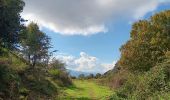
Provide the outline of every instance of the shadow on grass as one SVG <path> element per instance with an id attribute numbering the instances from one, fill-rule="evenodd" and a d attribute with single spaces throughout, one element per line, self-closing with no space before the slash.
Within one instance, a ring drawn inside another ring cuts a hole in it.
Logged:
<path id="1" fill-rule="evenodd" d="M 77 98 L 71 98 L 74 100 L 92 100 L 92 99 L 85 97 L 81 97 Z"/>
<path id="2" fill-rule="evenodd" d="M 71 86 L 67 87 L 67 89 L 79 91 L 83 91 L 85 89 L 77 87 L 74 85 Z"/>
<path id="3" fill-rule="evenodd" d="M 61 99 L 64 100 L 93 100 L 93 99 L 86 97 L 78 97 L 76 98 L 72 97 L 68 97 L 66 98 Z"/>

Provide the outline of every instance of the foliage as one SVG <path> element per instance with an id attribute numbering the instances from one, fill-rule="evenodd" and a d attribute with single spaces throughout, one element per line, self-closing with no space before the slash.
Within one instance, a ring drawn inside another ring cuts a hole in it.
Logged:
<path id="1" fill-rule="evenodd" d="M 20 84 L 18 83 L 20 83 L 20 79 L 18 75 L 14 71 L 10 69 L 8 65 L 0 65 L 0 81 L 1 79 L 0 84 L 0 97 L 4 98 L 5 99 L 7 97 L 11 99 L 17 99 L 17 98 L 19 94 L 18 89 Z"/>
<path id="2" fill-rule="evenodd" d="M 19 33 L 20 30 L 22 25 L 21 24 L 22 20 L 23 21 L 20 15 L 20 14 L 22 11 L 25 4 L 24 4 L 23 0 L 0 0 L 0 15 L 1 13 L 0 20 L 0 43 L 1 43 L 0 45 L 5 45 L 3 46 L 10 47 L 10 49 L 13 45 L 14 44 L 18 43 Z"/>
<path id="3" fill-rule="evenodd" d="M 128 79 L 124 84 L 117 92 L 118 96 L 122 97 L 120 98 L 136 99 L 140 100 L 147 99 L 152 99 L 154 98 L 161 99 L 157 96 L 164 93 L 164 94 L 170 91 L 170 75 L 169 71 L 170 67 L 170 62 L 166 62 L 159 64 L 151 69 L 151 70 L 146 73 L 142 75 L 134 76 L 135 75 L 128 77 Z"/>
<path id="4" fill-rule="evenodd" d="M 95 77 L 97 79 L 101 77 L 102 75 L 99 73 L 97 73 Z"/>
<path id="5" fill-rule="evenodd" d="M 128 73 L 126 79 L 123 83 L 116 91 L 112 98 L 114 97 L 116 98 L 130 100 L 161 100 L 159 99 L 167 100 L 168 97 L 169 99 L 170 89 L 170 36 L 170 11 L 168 10 L 163 12 L 156 14 L 149 19 L 151 20 L 142 20 L 134 24 L 132 28 L 131 34 L 131 38 L 126 44 L 122 46 L 121 51 L 121 58 L 118 63 L 119 69 L 118 71 L 113 74 L 112 78 L 118 77 L 122 77 L 123 74 L 118 74 L 123 71 L 129 72 Z M 115 80 L 111 83 L 113 84 L 116 82 Z"/>
<path id="6" fill-rule="evenodd" d="M 65 64 L 58 60 L 54 58 L 54 60 L 53 58 L 49 65 L 50 68 L 57 69 L 62 71 L 66 71 Z"/>
<path id="7" fill-rule="evenodd" d="M 48 72 L 53 79 L 56 80 L 60 80 L 60 84 L 58 85 L 64 86 L 68 86 L 72 84 L 71 78 L 69 76 L 66 70 L 65 65 L 65 64 L 58 60 L 54 59 L 50 62 L 49 66 L 50 68 L 48 71 Z"/>
<path id="8" fill-rule="evenodd" d="M 40 31 L 38 26 L 39 25 L 32 23 L 27 26 L 25 30 L 20 33 L 24 34 L 22 35 L 22 39 L 21 44 L 23 48 L 22 49 L 24 50 L 22 50 L 25 57 L 32 65 L 33 67 L 38 63 L 44 62 L 50 59 L 46 59 L 48 58 L 48 50 L 50 47 L 50 38 L 44 33 Z"/>
<path id="9" fill-rule="evenodd" d="M 84 78 L 91 79 L 95 77 L 94 74 L 90 74 Z"/>
<path id="10" fill-rule="evenodd" d="M 54 99 L 58 94 L 58 85 L 57 81 L 62 81 L 63 86 L 67 86 L 71 84 L 70 78 L 66 72 L 65 64 L 58 61 L 52 62 L 52 65 L 49 64 L 49 60 L 52 52 L 49 52 L 49 48 L 51 48 L 50 39 L 46 34 L 39 30 L 38 24 L 32 23 L 27 26 L 23 26 L 22 22 L 26 21 L 21 18 L 20 14 L 22 11 L 25 4 L 22 0 L 0 0 L 0 15 L 1 13 L 0 20 L 0 99 L 5 100 L 47 100 Z M 50 65 L 53 69 L 48 69 Z"/>
<path id="11" fill-rule="evenodd" d="M 124 45 L 121 48 L 121 58 L 119 61 L 120 66 L 121 66 L 132 71 L 133 72 L 140 72 L 147 71 L 154 66 L 164 60 L 162 58 L 169 49 L 170 51 L 170 42 L 169 44 L 170 38 L 170 15 L 170 11 L 168 10 L 163 12 L 162 12 L 152 16 L 150 20 L 141 20 L 132 25 L 131 37 L 129 41 Z"/>

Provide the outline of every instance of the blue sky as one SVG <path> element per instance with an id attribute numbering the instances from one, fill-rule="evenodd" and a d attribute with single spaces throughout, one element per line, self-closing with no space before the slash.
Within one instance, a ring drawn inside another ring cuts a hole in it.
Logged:
<path id="1" fill-rule="evenodd" d="M 91 72 L 100 72 L 102 73 L 114 67 L 115 62 L 120 59 L 120 54 L 119 49 L 129 38 L 132 23 L 140 19 L 146 19 L 155 13 L 161 11 L 170 9 L 170 5 L 169 0 L 159 0 L 161 1 L 153 0 L 127 0 L 130 4 L 123 3 L 123 1 L 115 0 L 97 0 L 101 2 L 99 7 L 92 7 L 97 5 L 95 0 L 90 0 L 79 2 L 72 0 L 71 3 L 66 0 L 60 1 L 62 0 L 57 0 L 50 3 L 50 0 L 48 3 L 44 0 L 41 0 L 43 7 L 37 7 L 35 3 L 39 4 L 40 0 L 26 0 L 26 7 L 22 16 L 25 18 L 35 22 L 39 24 L 41 28 L 41 30 L 51 37 L 51 41 L 53 46 L 55 50 L 60 50 L 55 55 L 56 58 L 66 63 L 68 69 L 80 71 Z M 76 6 L 76 8 L 73 8 L 75 4 L 79 4 L 81 6 Z M 52 6 L 54 6 L 53 9 L 55 10 L 48 9 Z M 117 6 L 117 4 L 120 4 L 121 7 Z M 110 3 L 115 3 L 115 5 Z M 88 8 L 85 7 L 88 6 Z"/>

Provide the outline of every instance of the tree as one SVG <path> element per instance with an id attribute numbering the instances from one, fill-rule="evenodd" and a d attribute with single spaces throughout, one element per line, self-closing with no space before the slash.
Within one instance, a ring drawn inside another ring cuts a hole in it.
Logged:
<path id="1" fill-rule="evenodd" d="M 22 25 L 21 24 L 21 23 L 23 20 L 20 15 L 20 14 L 22 11 L 25 4 L 24 3 L 22 0 L 0 0 L 0 45 L 2 45 L 6 47 L 11 48 L 13 45 L 14 44 L 18 43 L 18 39 L 19 33 L 20 30 Z"/>
<path id="2" fill-rule="evenodd" d="M 161 12 L 152 16 L 149 20 L 141 20 L 133 24 L 131 34 L 130 40 L 124 45 L 122 46 L 121 51 L 121 57 L 118 63 L 118 67 L 119 69 L 114 75 L 114 77 L 120 77 L 125 76 L 125 79 L 116 93 L 116 95 L 122 99 L 129 99 L 127 100 L 136 99 L 140 100 L 149 99 L 156 99 L 165 98 L 163 99 L 169 98 L 170 82 L 170 10 L 166 10 L 168 11 Z M 122 72 L 124 73 L 122 74 L 118 74 Z"/>
<path id="3" fill-rule="evenodd" d="M 170 50 L 170 10 L 169 10 L 157 14 L 151 17 L 150 20 L 140 20 L 140 21 L 133 24 L 131 34 L 130 40 L 124 45 L 122 46 L 120 50 L 121 52 L 121 58 L 119 61 L 119 66 L 121 66 L 125 68 L 134 72 L 140 72 L 147 71 L 158 63 L 161 63 L 163 60 L 163 56 L 165 56 L 165 53 Z"/>
<path id="4" fill-rule="evenodd" d="M 44 33 L 40 31 L 38 25 L 34 23 L 30 23 L 26 29 L 21 33 L 25 35 L 22 35 L 21 47 L 22 45 L 22 52 L 27 60 L 32 64 L 32 67 L 36 67 L 35 66 L 39 61 L 39 63 L 44 62 L 46 61 L 44 60 L 48 60 L 47 59 L 49 55 L 48 56 L 50 45 L 50 38 Z"/>
<path id="5" fill-rule="evenodd" d="M 60 61 L 54 58 L 54 60 L 53 58 L 49 65 L 50 68 L 56 69 L 61 71 L 65 71 L 66 73 L 65 63 L 63 63 Z"/>
<path id="6" fill-rule="evenodd" d="M 93 74 L 89 74 L 87 77 L 87 79 L 91 79 L 95 77 L 94 76 Z"/>
<path id="7" fill-rule="evenodd" d="M 101 74 L 99 73 L 97 73 L 95 77 L 96 79 L 101 77 Z"/>

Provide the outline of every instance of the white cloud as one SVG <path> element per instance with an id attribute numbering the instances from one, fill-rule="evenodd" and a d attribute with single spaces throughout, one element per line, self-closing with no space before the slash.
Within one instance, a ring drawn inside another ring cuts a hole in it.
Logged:
<path id="1" fill-rule="evenodd" d="M 85 53 L 86 52 L 81 52 L 80 55 L 80 57 L 76 57 L 69 55 L 60 55 L 56 56 L 56 58 L 64 62 L 64 64 L 65 62 L 67 66 L 65 66 L 69 69 L 78 71 L 87 72 L 98 73 L 96 72 L 103 73 L 113 68 L 116 62 L 115 60 L 114 62 L 109 64 L 103 63 L 101 63 L 99 59 L 93 56 L 91 56 Z"/>
<path id="2" fill-rule="evenodd" d="M 153 0 L 149 1 L 151 2 L 147 2 L 146 1 L 147 5 L 142 5 L 138 7 L 135 11 L 134 18 L 137 19 L 142 17 L 147 13 L 155 10 L 158 4 L 158 2 L 156 2 Z"/>
<path id="3" fill-rule="evenodd" d="M 156 8 L 160 2 L 159 0 L 108 0 L 25 0 L 26 4 L 26 6 L 23 13 L 22 14 L 23 17 L 29 20 L 37 22 L 40 25 L 61 34 L 66 35 L 90 35 L 102 32 L 107 32 L 108 30 L 106 24 L 108 20 L 116 20 L 119 18 L 127 18 L 130 20 L 137 19 L 142 17 L 147 13 L 156 9 Z"/>

